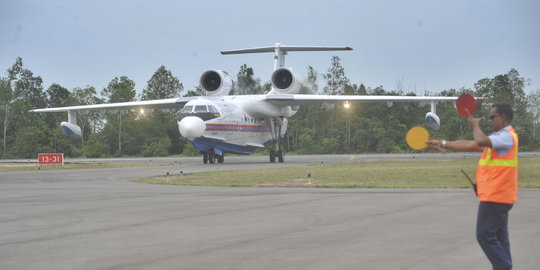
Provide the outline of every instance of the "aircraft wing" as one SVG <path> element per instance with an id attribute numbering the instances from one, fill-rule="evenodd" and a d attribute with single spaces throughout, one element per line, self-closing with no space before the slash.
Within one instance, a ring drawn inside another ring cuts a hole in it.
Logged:
<path id="1" fill-rule="evenodd" d="M 29 112 L 55 112 L 78 111 L 112 110 L 125 109 L 138 109 L 142 108 L 146 109 L 155 108 L 181 108 L 190 100 L 197 98 L 198 97 L 182 97 L 180 98 L 176 98 L 156 100 L 141 101 L 127 102 L 113 103 L 97 104 L 90 105 L 72 106 L 67 107 L 47 108 L 29 110 Z"/>
<path id="2" fill-rule="evenodd" d="M 277 94 L 275 95 L 267 95 L 265 100 L 273 104 L 283 106 L 308 105 L 328 103 L 328 104 L 348 102 L 355 103 L 389 102 L 416 102 L 445 101 L 455 101 L 458 97 L 423 96 L 383 96 L 371 95 L 367 96 L 357 95 L 313 95 L 291 94 Z"/>

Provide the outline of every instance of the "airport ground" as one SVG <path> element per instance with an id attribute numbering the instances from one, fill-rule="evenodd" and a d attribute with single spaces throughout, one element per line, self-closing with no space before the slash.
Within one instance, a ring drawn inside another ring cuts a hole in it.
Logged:
<path id="1" fill-rule="evenodd" d="M 420 154 L 416 155 L 352 155 L 288 156 L 285 163 L 268 164 L 266 156 L 226 157 L 225 164 L 203 165 L 200 158 L 152 158 L 152 166 L 98 169 L 16 171 L 0 172 L 0 269 L 490 269 L 490 265 L 477 243 L 474 232 L 478 202 L 469 189 L 353 189 L 197 187 L 141 184 L 132 182 L 135 178 L 152 176 L 181 170 L 187 173 L 216 170 L 255 169 L 273 166 L 298 166 L 322 162 L 329 163 L 365 160 L 459 158 L 469 154 Z M 540 239 L 540 189 L 521 189 L 518 201 L 510 213 L 510 235 L 515 269 L 537 269 L 540 259 L 537 255 Z M 150 159 L 101 159 L 96 162 L 136 162 L 149 163 Z M 95 162 L 89 159 L 76 162 Z"/>

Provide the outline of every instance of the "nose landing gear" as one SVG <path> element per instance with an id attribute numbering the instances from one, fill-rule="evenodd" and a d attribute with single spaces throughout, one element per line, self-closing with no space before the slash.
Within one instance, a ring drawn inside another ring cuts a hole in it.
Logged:
<path id="1" fill-rule="evenodd" d="M 224 153 L 223 153 L 220 155 L 216 154 L 213 150 L 209 150 L 211 151 L 205 152 L 203 154 L 203 164 L 208 164 L 208 163 L 212 164 L 216 163 L 216 162 L 220 164 L 224 163 Z"/>

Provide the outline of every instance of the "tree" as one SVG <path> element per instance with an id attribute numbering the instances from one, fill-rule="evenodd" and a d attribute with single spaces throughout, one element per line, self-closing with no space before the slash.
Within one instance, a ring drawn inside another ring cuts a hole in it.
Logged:
<path id="1" fill-rule="evenodd" d="M 46 93 L 48 96 L 48 107 L 59 107 L 68 106 L 72 104 L 71 102 L 70 95 L 71 93 L 65 88 L 59 85 L 59 84 L 54 83 L 47 89 Z"/>
<path id="2" fill-rule="evenodd" d="M 184 97 L 201 96 L 205 96 L 205 93 L 200 86 L 196 86 L 194 90 L 188 90 Z"/>
<path id="3" fill-rule="evenodd" d="M 264 93 L 260 83 L 260 79 L 253 78 L 254 73 L 253 68 L 249 67 L 245 64 L 240 67 L 240 70 L 237 75 L 237 82 L 234 88 L 233 93 L 237 95 L 260 94 Z"/>
<path id="4" fill-rule="evenodd" d="M 319 87 L 317 83 L 318 79 L 318 73 L 312 66 L 308 66 L 307 71 L 307 77 L 304 82 L 300 90 L 300 94 L 314 94 L 318 93 Z"/>
<path id="5" fill-rule="evenodd" d="M 53 149 L 49 145 L 49 138 L 52 136 L 50 130 L 46 126 L 44 122 L 40 121 L 35 123 L 38 125 L 30 125 L 22 127 L 18 131 L 14 141 L 14 151 L 16 156 L 26 158 L 36 158 L 36 153 L 43 152 L 53 152 Z"/>
<path id="6" fill-rule="evenodd" d="M 527 104 L 532 115 L 533 116 L 532 123 L 533 128 L 532 129 L 532 136 L 535 141 L 536 139 L 536 130 L 540 121 L 540 89 L 538 89 L 534 92 L 530 93 L 527 97 Z"/>
<path id="7" fill-rule="evenodd" d="M 8 78 L 0 78 L 0 115 L 3 119 L 2 124 L 3 122 L 3 153 L 7 152 L 6 151 L 6 147 L 7 133 L 8 125 L 12 115 L 11 113 L 12 107 L 11 109 L 11 104 L 13 100 L 13 92 L 10 84 Z"/>
<path id="8" fill-rule="evenodd" d="M 101 104 L 105 101 L 97 96 L 97 93 L 95 88 L 91 86 L 87 86 L 86 88 L 82 88 L 78 87 L 74 88 L 72 94 L 72 99 L 75 105 L 82 105 Z M 91 132 L 95 133 L 103 129 L 104 120 L 103 122 L 104 114 L 99 111 L 88 111 L 90 112 L 83 111 L 79 111 L 77 114 L 78 120 L 81 120 L 82 124 L 88 122 L 91 128 Z"/>
<path id="9" fill-rule="evenodd" d="M 42 81 L 41 77 L 35 76 L 30 70 L 23 68 L 22 57 L 17 57 L 16 61 L 7 71 L 8 75 L 7 79 L 3 77 L 0 87 L 1 102 L 2 108 L 4 139 L 4 155 L 8 151 L 6 146 L 8 140 L 12 143 L 17 139 L 20 139 L 20 134 L 17 133 L 25 127 L 40 125 L 41 120 L 38 115 L 30 115 L 24 112 L 30 109 L 35 108 L 43 108 L 46 104 L 46 97 L 43 91 Z M 8 136 L 8 131 L 13 134 L 10 140 Z M 17 147 L 12 144 L 12 148 Z M 12 129 L 10 132 L 10 125 Z"/>
<path id="10" fill-rule="evenodd" d="M 170 139 L 168 137 L 164 137 L 156 140 L 148 140 L 142 147 L 142 152 L 143 156 L 147 157 L 154 156 L 166 156 L 168 153 L 167 149 L 171 143 Z"/>
<path id="11" fill-rule="evenodd" d="M 306 147 L 312 143 L 314 134 L 306 134 L 309 130 L 313 131 L 315 129 L 308 129 L 311 125 L 310 120 L 310 116 L 317 110 L 315 106 L 303 106 L 298 108 L 295 116 L 289 120 L 287 136 L 288 148 L 290 152 L 293 148 L 296 153 L 309 153 L 304 151 L 304 147 Z M 307 76 L 299 91 L 300 94 L 317 94 L 319 88 L 317 83 L 318 79 L 318 72 L 311 66 L 307 66 Z M 292 137 L 292 148 L 291 146 L 291 139 Z M 303 135 L 301 140 L 300 135 Z"/>
<path id="12" fill-rule="evenodd" d="M 177 77 L 172 75 L 171 71 L 167 70 L 164 66 L 160 66 L 148 82 L 147 86 L 142 93 L 141 100 L 148 100 L 163 99 L 170 98 L 179 97 L 182 90 L 183 90 L 183 86 L 180 82 Z"/>
<path id="13" fill-rule="evenodd" d="M 83 154 L 88 157 L 103 157 L 105 152 L 107 151 L 107 145 L 104 144 L 101 139 L 99 134 L 91 134 L 91 135 L 86 146 L 83 150 Z"/>
<path id="14" fill-rule="evenodd" d="M 101 95 L 108 97 L 107 103 L 123 102 L 127 102 L 134 101 L 136 93 L 135 88 L 135 81 L 131 80 L 126 76 L 121 76 L 120 79 L 116 77 L 110 82 L 108 86 L 101 91 Z"/>
<path id="15" fill-rule="evenodd" d="M 67 152 L 71 152 L 72 145 L 70 141 L 72 139 L 66 136 L 62 136 L 61 130 L 58 126 L 62 119 L 60 118 L 65 117 L 65 113 L 51 113 L 47 114 L 44 114 L 43 117 L 49 128 L 51 129 L 53 136 L 51 136 L 51 141 L 53 145 L 53 150 L 64 152 L 65 155 Z M 65 88 L 58 84 L 54 83 L 45 91 L 48 97 L 48 107 L 62 107 L 72 105 L 71 98 L 71 93 Z"/>
<path id="16" fill-rule="evenodd" d="M 476 94 L 481 96 L 488 97 L 488 101 L 492 104 L 504 102 L 510 104 L 513 108 L 524 105 L 525 97 L 524 89 L 525 83 L 525 79 L 520 76 L 517 70 L 511 69 L 507 74 L 497 75 L 493 79 L 485 78 L 480 80 L 475 84 Z"/>
<path id="17" fill-rule="evenodd" d="M 77 114 L 78 124 L 81 128 L 81 148 L 84 148 L 85 134 L 88 136 L 85 131 L 86 130 L 86 126 L 90 125 L 92 133 L 95 133 L 103 128 L 103 113 L 98 111 L 78 111 Z M 74 88 L 71 94 L 71 98 L 75 106 L 83 105 L 100 104 L 104 102 L 102 99 L 98 98 L 95 88 L 91 86 L 87 86 L 86 88 L 82 88 L 78 87 Z"/>
<path id="18" fill-rule="evenodd" d="M 179 150 L 175 148 L 179 142 L 178 130 L 175 132 L 170 132 L 171 127 L 176 130 L 176 119 L 174 111 L 169 114 L 160 113 L 160 110 L 155 110 L 151 116 L 147 115 L 136 120 L 139 130 L 138 134 L 132 137 L 132 140 L 136 141 L 138 145 L 142 145 L 140 150 L 144 156 L 153 155 L 165 155 L 168 153 L 177 153 Z M 161 99 L 179 97 L 183 89 L 183 85 L 175 76 L 162 65 L 154 74 L 148 82 L 147 86 L 143 91 L 141 98 L 142 100 Z M 151 148 L 158 146 L 160 150 Z M 193 94 L 191 91 L 187 94 Z M 154 127 L 149 129 L 148 127 Z"/>
<path id="19" fill-rule="evenodd" d="M 345 89 L 349 84 L 349 79 L 345 75 L 344 69 L 340 63 L 340 58 L 337 56 L 333 56 L 331 60 L 331 66 L 326 74 L 323 74 L 323 76 L 327 82 L 327 85 L 323 89 L 324 94 L 333 95 L 341 95 L 344 93 Z M 334 112 L 332 109 L 331 114 L 330 124 L 330 128 L 334 128 Z"/>
<path id="20" fill-rule="evenodd" d="M 356 90 L 356 94 L 359 95 L 367 95 L 367 91 L 365 86 L 363 85 L 365 84 L 359 84 L 361 85 L 357 88 L 355 88 Z M 356 84 L 355 85 L 356 87 Z"/>
<path id="21" fill-rule="evenodd" d="M 45 91 L 48 97 L 48 107 L 61 107 L 68 106 L 72 105 L 71 98 L 71 93 L 65 88 L 58 84 L 54 83 Z M 61 114 L 56 113 L 52 114 L 46 114 L 46 117 L 49 118 L 49 124 L 51 127 L 56 126 L 59 121 L 60 115 Z"/>
<path id="22" fill-rule="evenodd" d="M 22 58 L 18 57 L 16 61 L 12 67 L 8 71 L 9 76 L 9 80 L 12 85 L 13 93 L 14 98 L 18 100 L 23 100 L 27 103 L 31 104 L 33 108 L 42 108 L 46 106 L 46 97 L 44 91 L 43 93 L 42 78 L 39 76 L 34 76 L 30 70 L 23 68 Z"/>
<path id="23" fill-rule="evenodd" d="M 108 87 L 103 89 L 101 93 L 104 96 L 108 97 L 108 103 L 121 102 L 127 102 L 134 101 L 136 93 L 135 88 L 135 82 L 131 80 L 126 76 L 121 76 L 119 80 L 117 76 L 109 83 Z M 118 128 L 117 126 L 118 134 L 118 150 L 120 155 L 122 149 L 122 117 L 123 113 L 127 117 L 131 115 L 128 112 L 124 113 L 120 111 L 118 114 Z M 111 121 L 106 121 L 109 123 Z"/>
<path id="24" fill-rule="evenodd" d="M 349 83 L 349 79 L 345 75 L 344 68 L 341 66 L 340 61 L 341 59 L 337 56 L 333 56 L 331 60 L 331 66 L 326 74 L 323 74 L 323 78 L 326 79 L 327 83 L 323 90 L 323 94 L 334 95 L 340 95 L 344 93 L 344 89 Z"/>
<path id="25" fill-rule="evenodd" d="M 514 111 L 514 120 L 512 121 L 512 125 L 520 137 L 520 148 L 525 146 L 534 144 L 534 140 L 532 137 L 532 127 L 531 125 L 533 117 L 529 110 L 527 112 L 527 105 L 526 96 L 524 91 L 525 85 L 525 79 L 520 76 L 517 70 L 511 69 L 508 73 L 496 76 L 492 79 L 486 78 L 479 80 L 475 85 L 476 91 L 476 95 L 486 97 L 488 98 L 487 102 L 482 102 L 483 105 L 479 111 L 483 115 L 487 115 L 493 104 L 500 103 L 505 103 L 510 104 Z"/>

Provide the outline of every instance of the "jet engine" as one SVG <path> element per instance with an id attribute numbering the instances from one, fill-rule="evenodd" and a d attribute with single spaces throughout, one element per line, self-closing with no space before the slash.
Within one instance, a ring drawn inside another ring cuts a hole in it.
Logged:
<path id="1" fill-rule="evenodd" d="M 229 77 L 227 73 L 221 70 L 217 70 L 213 69 L 214 70 L 209 70 L 203 73 L 200 78 L 200 85 L 203 90 L 209 96 L 215 96 L 228 95 L 232 88 L 232 81 Z"/>
<path id="2" fill-rule="evenodd" d="M 282 67 L 284 68 L 279 68 L 274 71 L 271 78 L 271 82 L 273 87 L 278 93 L 287 94 L 295 94 L 299 93 L 301 86 L 300 77 L 290 68 Z"/>

